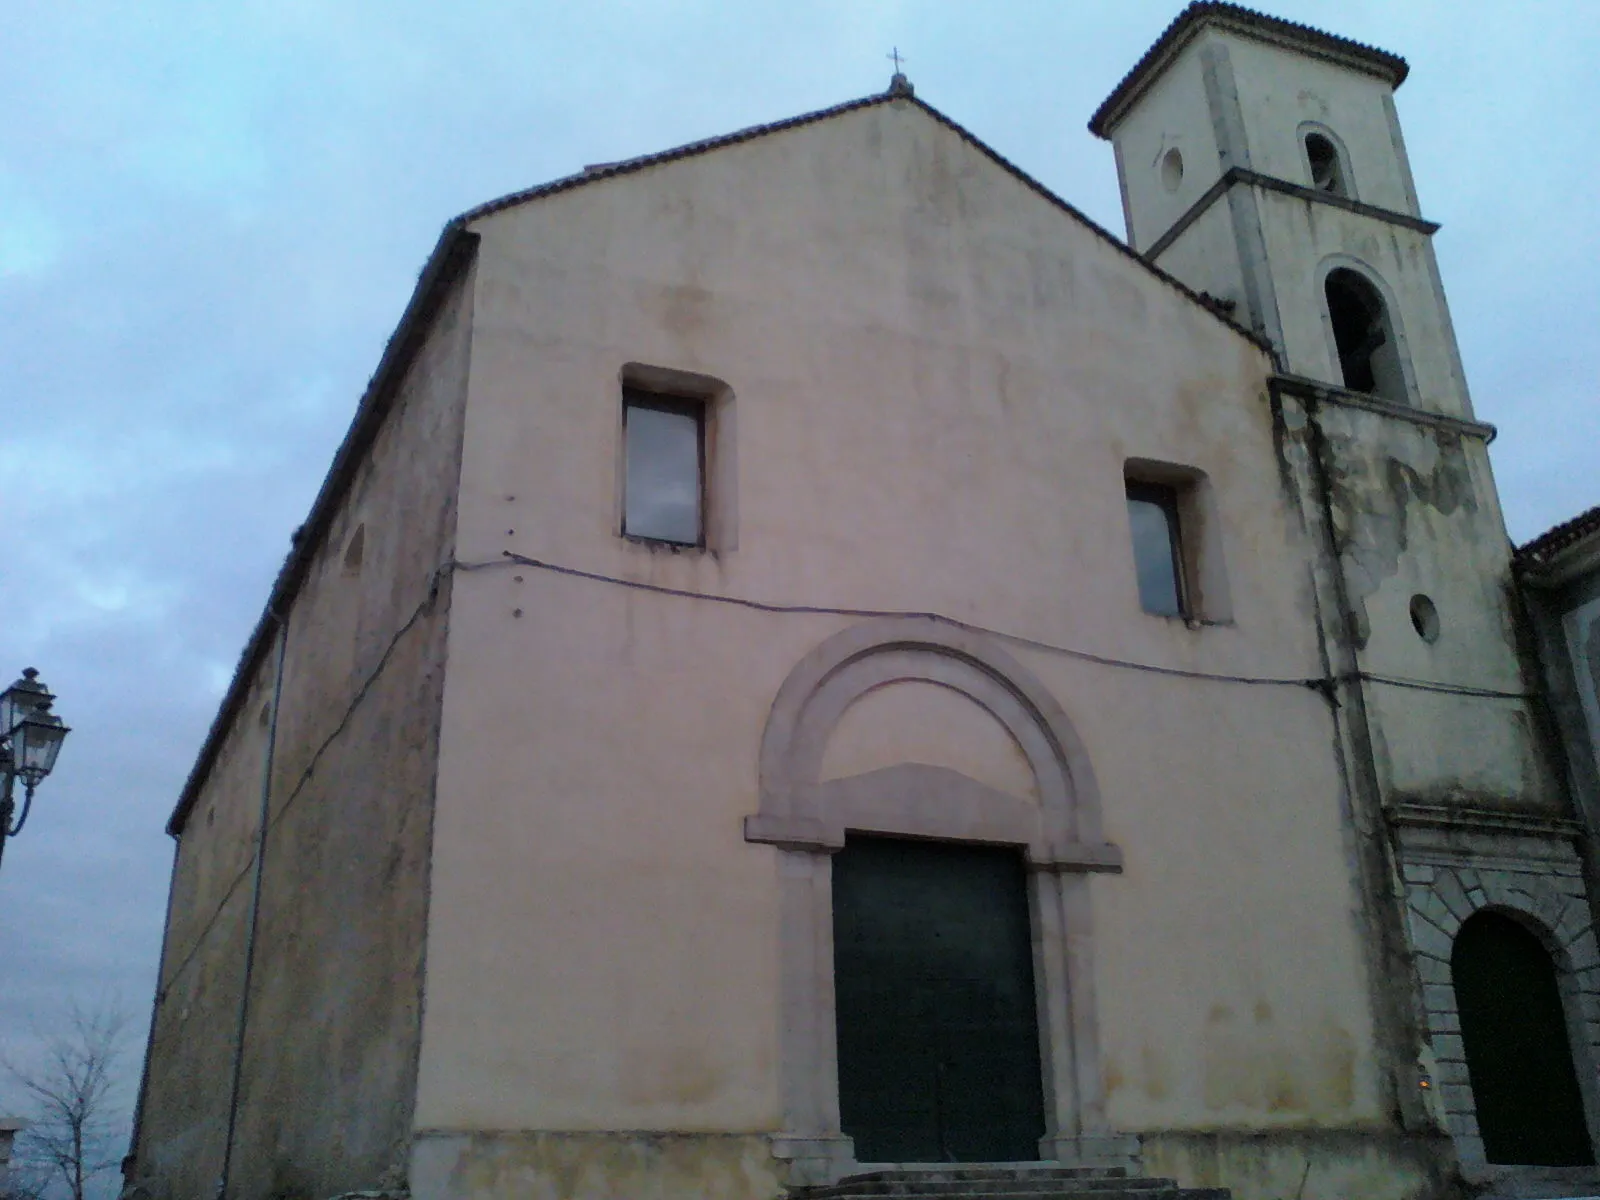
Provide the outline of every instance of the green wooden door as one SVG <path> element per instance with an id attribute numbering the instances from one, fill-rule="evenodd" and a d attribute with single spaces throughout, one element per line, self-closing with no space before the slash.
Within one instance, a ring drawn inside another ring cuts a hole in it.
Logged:
<path id="1" fill-rule="evenodd" d="M 861 1162 L 1021 1161 L 1038 1159 L 1044 1120 L 1026 878 L 1021 856 L 1013 850 L 852 836 L 833 862 L 835 965 L 841 1122 Z"/>

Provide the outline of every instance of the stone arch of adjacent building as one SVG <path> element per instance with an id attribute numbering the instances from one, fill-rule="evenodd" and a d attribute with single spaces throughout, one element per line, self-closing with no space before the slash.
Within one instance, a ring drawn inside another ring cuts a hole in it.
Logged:
<path id="1" fill-rule="evenodd" d="M 760 746 L 760 810 L 745 819 L 745 839 L 778 847 L 780 878 L 780 1083 L 785 1131 L 775 1139 L 775 1152 L 793 1163 L 793 1183 L 823 1182 L 855 1167 L 854 1147 L 840 1129 L 833 958 L 832 854 L 843 848 L 847 831 L 1020 847 L 1028 865 L 1046 1121 L 1041 1158 L 1072 1162 L 1125 1164 L 1136 1150 L 1133 1139 L 1114 1135 L 1106 1125 L 1093 986 L 1093 927 L 1086 873 L 1121 870 L 1121 853 L 1102 839 L 1099 792 L 1086 750 L 1066 714 L 1039 679 L 986 635 L 933 618 L 884 618 L 851 627 L 824 641 L 795 666 L 776 695 Z M 986 710 L 1016 739 L 1032 774 L 1036 796 L 1016 796 L 946 767 L 907 762 L 845 778 L 820 780 L 828 738 L 850 704 L 875 689 L 902 682 L 928 682 L 954 690 Z"/>
<path id="2" fill-rule="evenodd" d="M 1545 864 L 1493 863 L 1407 866 L 1409 919 L 1434 1065 L 1435 1082 L 1446 1128 L 1453 1138 L 1463 1165 L 1473 1169 L 1487 1166 L 1467 1064 L 1451 967 L 1454 942 L 1464 923 L 1478 912 L 1491 911 L 1513 917 L 1542 943 L 1554 964 L 1592 1146 L 1600 1146 L 1600 1013 L 1600 951 L 1575 857 L 1555 874 Z"/>

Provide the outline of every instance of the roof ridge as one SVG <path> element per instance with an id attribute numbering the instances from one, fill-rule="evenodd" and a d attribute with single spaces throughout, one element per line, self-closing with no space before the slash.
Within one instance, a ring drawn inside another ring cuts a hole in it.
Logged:
<path id="1" fill-rule="evenodd" d="M 827 120 L 847 113 L 901 100 L 919 108 L 931 118 L 951 130 L 1007 172 L 1150 273 L 1192 301 L 1225 326 L 1272 354 L 1274 348 L 1265 337 L 1231 319 L 1208 299 L 1138 253 L 1131 246 L 994 149 L 975 134 L 912 92 L 891 86 L 889 90 L 778 121 L 750 126 L 737 131 L 691 142 L 669 149 L 595 167 L 490 200 L 458 215 L 448 226 L 464 227 L 471 221 L 586 185 Z"/>
<path id="2" fill-rule="evenodd" d="M 464 223 L 525 203 L 593 182 L 628 174 L 659 164 L 689 157 L 831 118 L 849 112 L 904 98 L 902 94 L 889 90 L 776 121 L 754 125 L 732 132 L 692 141 L 675 147 L 593 167 L 482 203 L 460 214 L 454 221 Z"/>
<path id="3" fill-rule="evenodd" d="M 1088 122 L 1089 131 L 1100 138 L 1109 138 L 1111 120 L 1139 94 L 1158 61 L 1170 51 L 1181 47 L 1190 31 L 1210 20 L 1232 21 L 1247 31 L 1310 43 L 1302 49 L 1320 49 L 1343 60 L 1363 61 L 1372 72 L 1392 79 L 1392 87 L 1398 88 L 1409 74 L 1409 66 L 1404 58 L 1392 52 L 1311 26 L 1264 13 L 1224 0 L 1193 0 L 1169 24 L 1099 106 Z"/>

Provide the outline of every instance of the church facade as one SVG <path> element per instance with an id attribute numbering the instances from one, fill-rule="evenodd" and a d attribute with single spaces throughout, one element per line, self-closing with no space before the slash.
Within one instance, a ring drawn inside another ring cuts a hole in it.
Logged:
<path id="1" fill-rule="evenodd" d="M 168 827 L 179 847 L 128 1180 L 156 1197 L 310 1197 L 404 1183 L 421 1197 L 773 1197 L 891 1163 L 1038 1162 L 1146 1172 L 1240 1197 L 1437 1198 L 1525 1175 L 1591 1168 L 1600 1115 L 1600 955 L 1593 935 L 1585 815 L 1517 596 L 1482 423 L 1474 414 L 1391 96 L 1407 69 L 1394 55 L 1224 3 L 1186 8 L 1090 122 L 1116 149 L 1129 236 L 1111 236 L 914 94 L 908 83 L 836 108 L 585 173 L 481 206 L 447 225 L 290 555 Z"/>

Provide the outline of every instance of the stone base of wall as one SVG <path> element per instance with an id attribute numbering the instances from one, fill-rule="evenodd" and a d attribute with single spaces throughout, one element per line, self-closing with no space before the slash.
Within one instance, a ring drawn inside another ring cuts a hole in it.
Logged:
<path id="1" fill-rule="evenodd" d="M 773 1200 L 786 1194 L 782 1181 L 785 1164 L 774 1158 L 769 1137 L 760 1134 L 740 1135 L 645 1133 L 533 1132 L 437 1133 L 420 1134 L 412 1145 L 410 1188 L 413 1200 L 673 1200 Z"/>
<path id="2" fill-rule="evenodd" d="M 774 1200 L 785 1196 L 786 1163 L 774 1156 L 772 1140 L 764 1135 L 555 1132 L 437 1133 L 420 1134 L 412 1148 L 410 1188 L 413 1200 L 733 1200 Z M 1408 1137 L 1376 1131 L 1216 1132 L 1165 1132 L 1140 1135 L 1141 1174 L 1176 1178 L 1184 1187 L 1231 1187 L 1234 1200 L 1460 1200 L 1468 1196 L 1454 1172 L 1454 1158 L 1448 1137 Z"/>
<path id="3" fill-rule="evenodd" d="M 1170 1177 L 1189 1187 L 1229 1187 L 1235 1200 L 1440 1200 L 1460 1200 L 1467 1195 L 1455 1173 L 1449 1138 L 1412 1136 L 1357 1130 L 1311 1130 L 1262 1132 L 1166 1132 L 1141 1135 L 1143 1174 Z"/>

